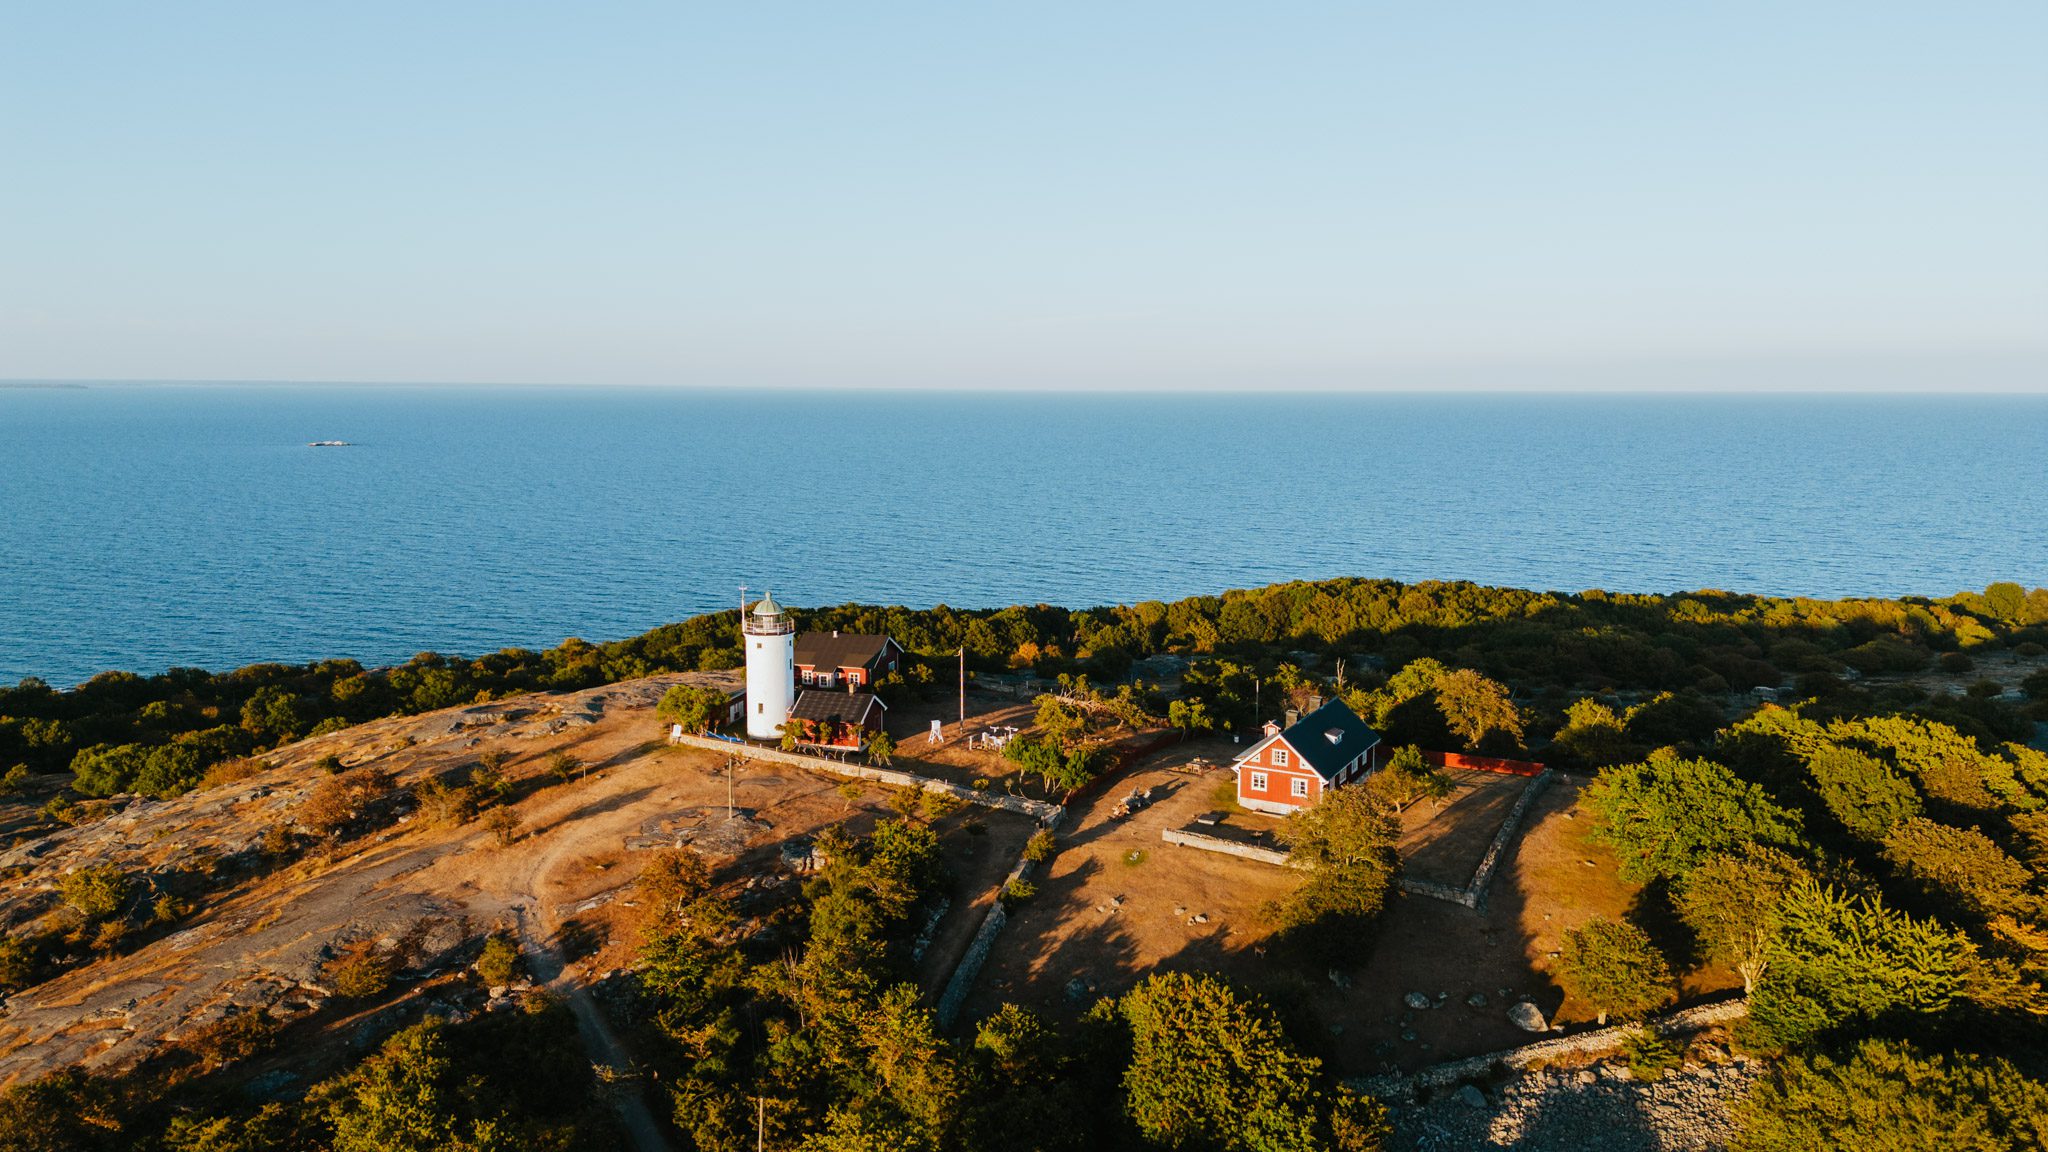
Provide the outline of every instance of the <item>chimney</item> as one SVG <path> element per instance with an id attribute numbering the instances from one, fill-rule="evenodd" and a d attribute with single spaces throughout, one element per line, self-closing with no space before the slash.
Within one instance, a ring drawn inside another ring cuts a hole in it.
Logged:
<path id="1" fill-rule="evenodd" d="M 1287 708 L 1284 713 L 1285 724 L 1288 728 L 1294 726 L 1300 720 L 1300 714 L 1298 710 L 1293 708 Z"/>
<path id="2" fill-rule="evenodd" d="M 835 628 L 831 634 L 834 639 L 838 638 L 840 634 L 839 630 Z"/>

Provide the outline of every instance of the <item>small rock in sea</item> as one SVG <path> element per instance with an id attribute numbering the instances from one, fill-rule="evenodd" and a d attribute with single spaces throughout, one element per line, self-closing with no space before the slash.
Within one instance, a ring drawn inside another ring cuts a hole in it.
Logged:
<path id="1" fill-rule="evenodd" d="M 1488 1002 L 1487 996 L 1482 992 L 1475 992 L 1466 998 L 1467 1005 L 1474 1008 L 1483 1008 L 1487 1006 Z"/>
<path id="2" fill-rule="evenodd" d="M 1409 1009 L 1424 1010 L 1431 1008 L 1433 1002 L 1426 994 L 1419 992 L 1410 992 L 1404 996 L 1403 1002 Z"/>
<path id="3" fill-rule="evenodd" d="M 1086 983 L 1083 979 L 1077 977 L 1068 981 L 1064 988 L 1064 994 L 1068 1000 L 1078 1002 L 1086 996 L 1088 989 Z"/>
<path id="4" fill-rule="evenodd" d="M 1402 1041 L 1407 1042 L 1414 1042 L 1417 1038 L 1417 1034 L 1412 1030 L 1405 1030 L 1399 1034 Z"/>
<path id="5" fill-rule="evenodd" d="M 1467 1084 L 1460 1087 L 1456 1095 L 1459 1100 L 1471 1108 L 1483 1110 L 1488 1107 L 1489 1103 L 1484 1093 L 1474 1085 Z"/>
<path id="6" fill-rule="evenodd" d="M 1328 971 L 1328 979 L 1334 986 L 1340 989 L 1348 989 L 1351 984 L 1350 978 L 1340 970 L 1333 968 Z"/>
<path id="7" fill-rule="evenodd" d="M 1332 1023 L 1326 1027 L 1330 1034 L 1334 1036 L 1341 1036 L 1344 1031 L 1344 1025 L 1341 1023 Z"/>
<path id="8" fill-rule="evenodd" d="M 1522 1001 L 1510 1007 L 1507 1014 L 1510 1022 L 1524 1031 L 1540 1033 L 1548 1030 L 1548 1024 L 1541 1010 L 1529 1001 Z"/>

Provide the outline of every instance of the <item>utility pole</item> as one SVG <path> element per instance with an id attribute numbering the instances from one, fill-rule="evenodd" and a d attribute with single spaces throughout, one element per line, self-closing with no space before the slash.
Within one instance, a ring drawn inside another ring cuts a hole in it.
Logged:
<path id="1" fill-rule="evenodd" d="M 757 1152 L 764 1152 L 765 1142 L 765 1097 L 757 1095 Z"/>
<path id="2" fill-rule="evenodd" d="M 745 644 L 744 635 L 746 602 L 745 597 L 749 587 L 743 584 L 739 588 L 739 628 L 742 633 L 741 640 L 743 652 Z"/>
<path id="3" fill-rule="evenodd" d="M 729 754 L 727 766 L 728 790 L 728 822 L 736 817 L 735 798 L 735 781 L 739 758 L 735 755 Z"/>
<path id="4" fill-rule="evenodd" d="M 959 650 L 959 688 L 960 710 L 960 721 L 964 729 L 966 713 L 965 708 L 965 685 L 964 644 Z"/>

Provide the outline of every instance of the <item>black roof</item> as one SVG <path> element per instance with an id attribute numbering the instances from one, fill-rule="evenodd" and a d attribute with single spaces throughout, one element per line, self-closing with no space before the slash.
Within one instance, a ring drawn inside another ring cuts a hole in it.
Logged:
<path id="1" fill-rule="evenodd" d="M 790 718 L 816 722 L 862 724 L 871 709 L 880 703 L 873 694 L 864 692 L 854 693 L 826 690 L 807 690 L 800 693 L 790 713 Z"/>
<path id="2" fill-rule="evenodd" d="M 1380 742 L 1381 737 L 1340 700 L 1334 699 L 1299 719 L 1281 733 L 1281 737 L 1326 781 L 1358 756 Z"/>
<path id="3" fill-rule="evenodd" d="M 795 642 L 794 663 L 818 670 L 837 670 L 843 668 L 871 669 L 883 655 L 890 640 L 887 636 L 849 633 L 806 632 L 798 635 Z"/>

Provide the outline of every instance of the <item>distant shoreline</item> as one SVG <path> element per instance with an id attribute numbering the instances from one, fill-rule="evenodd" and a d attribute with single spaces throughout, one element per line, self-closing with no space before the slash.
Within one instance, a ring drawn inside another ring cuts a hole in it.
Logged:
<path id="1" fill-rule="evenodd" d="M 70 381 L 20 381 L 0 380 L 0 389 L 69 389 L 82 390 L 91 386 L 85 383 Z"/>

